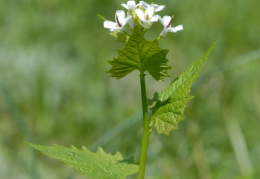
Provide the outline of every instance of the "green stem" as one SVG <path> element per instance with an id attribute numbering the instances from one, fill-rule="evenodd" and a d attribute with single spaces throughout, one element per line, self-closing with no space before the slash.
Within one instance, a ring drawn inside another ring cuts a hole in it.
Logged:
<path id="1" fill-rule="evenodd" d="M 145 82 L 145 75 L 144 73 L 140 73 L 141 94 L 142 98 L 143 119 L 143 132 L 142 145 L 140 159 L 139 170 L 138 179 L 144 179 L 146 162 L 148 145 L 149 139 L 149 134 L 150 136 L 149 129 L 149 119 L 147 101 L 146 91 Z"/>

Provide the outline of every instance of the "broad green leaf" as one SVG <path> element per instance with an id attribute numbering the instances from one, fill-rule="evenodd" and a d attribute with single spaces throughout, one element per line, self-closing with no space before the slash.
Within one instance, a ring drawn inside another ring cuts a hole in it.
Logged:
<path id="1" fill-rule="evenodd" d="M 189 93 L 191 91 L 191 87 L 193 83 L 197 78 L 200 74 L 200 70 L 206 61 L 214 47 L 215 42 L 206 53 L 199 59 L 195 61 L 176 79 L 161 93 L 160 93 L 157 101 L 152 108 L 153 114 L 151 120 L 151 126 L 156 128 L 157 132 L 162 134 L 169 135 L 169 131 L 178 129 L 178 123 L 185 118 L 184 113 L 186 106 L 187 102 L 193 98 Z"/>
<path id="2" fill-rule="evenodd" d="M 124 49 L 117 49 L 119 56 L 112 61 L 108 61 L 113 67 L 107 72 L 110 73 L 112 77 L 121 78 L 125 76 L 135 70 L 137 70 L 143 73 L 147 70 L 151 76 L 156 80 L 162 80 L 166 77 L 168 77 L 167 70 L 171 68 L 167 64 L 166 54 L 168 53 L 168 50 L 160 48 L 158 44 L 158 40 L 151 41 L 147 41 L 143 36 L 144 36 L 143 30 L 140 26 L 136 25 L 132 31 L 132 33 Z"/>
<path id="3" fill-rule="evenodd" d="M 122 179 L 130 175 L 137 173 L 139 169 L 138 165 L 130 163 L 123 159 L 122 155 L 118 151 L 115 155 L 107 154 L 105 153 L 102 148 L 98 148 L 97 152 L 95 153 L 90 152 L 87 148 L 84 147 L 80 150 L 74 147 L 68 148 L 62 146 L 56 145 L 52 147 L 44 146 L 28 143 L 25 143 L 30 146 L 42 152 L 42 153 L 57 159 L 70 166 L 76 170 L 81 174 L 89 177 L 93 179 Z"/>

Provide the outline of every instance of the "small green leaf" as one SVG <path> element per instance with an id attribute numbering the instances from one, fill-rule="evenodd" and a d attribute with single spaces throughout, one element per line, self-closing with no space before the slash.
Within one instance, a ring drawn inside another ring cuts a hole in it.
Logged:
<path id="1" fill-rule="evenodd" d="M 189 93 L 191 91 L 191 87 L 193 83 L 197 78 L 200 74 L 200 70 L 206 61 L 214 47 L 215 42 L 206 53 L 199 59 L 195 61 L 177 78 L 161 93 L 159 95 L 158 99 L 156 103 L 152 108 L 153 113 L 150 126 L 155 127 L 158 133 L 162 133 L 168 136 L 170 131 L 178 129 L 178 123 L 185 118 L 184 113 L 186 106 L 187 102 L 193 98 Z"/>
<path id="2" fill-rule="evenodd" d="M 167 70 L 171 68 L 167 64 L 166 54 L 168 53 L 168 50 L 160 48 L 158 44 L 158 40 L 151 41 L 147 41 L 143 36 L 144 36 L 143 30 L 140 26 L 136 25 L 132 31 L 132 33 L 129 39 L 126 44 L 125 48 L 121 50 L 119 48 L 117 51 L 120 56 L 112 61 L 108 61 L 113 67 L 107 72 L 110 73 L 112 77 L 121 78 L 125 76 L 135 70 L 137 70 L 143 73 L 147 70 L 151 76 L 156 80 L 162 80 L 166 77 L 168 77 Z"/>
<path id="3" fill-rule="evenodd" d="M 98 148 L 97 152 L 95 153 L 90 152 L 87 148 L 84 147 L 80 150 L 74 147 L 68 148 L 62 146 L 56 145 L 52 146 L 54 147 L 43 146 L 29 143 L 25 143 L 28 145 L 42 152 L 42 153 L 57 159 L 70 166 L 76 170 L 81 174 L 89 177 L 95 179 L 121 179 L 133 174 L 137 173 L 139 169 L 138 165 L 130 163 L 123 159 L 122 155 L 118 151 L 115 155 L 107 154 L 105 153 L 102 148 Z"/>
<path id="4" fill-rule="evenodd" d="M 129 36 L 126 35 L 126 34 L 119 31 L 115 31 L 110 33 L 109 34 L 113 36 L 117 39 L 117 42 L 124 42 L 124 43 L 128 41 L 129 37 Z"/>

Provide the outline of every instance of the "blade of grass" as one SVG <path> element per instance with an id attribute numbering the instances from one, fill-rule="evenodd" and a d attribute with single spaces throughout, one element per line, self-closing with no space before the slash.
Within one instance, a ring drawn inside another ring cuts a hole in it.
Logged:
<path id="1" fill-rule="evenodd" d="M 19 131 L 20 131 L 24 141 L 22 142 L 26 141 L 33 142 L 32 140 L 32 136 L 30 134 L 29 130 L 26 125 L 22 116 L 18 110 L 15 105 L 14 100 L 10 94 L 8 90 L 5 86 L 0 79 L 0 91 L 2 94 L 3 98 L 5 101 L 11 113 Z M 36 160 L 35 153 L 36 153 L 34 149 L 31 148 L 31 170 L 30 174 L 32 179 L 34 179 L 39 178 L 37 170 Z M 20 157 L 21 163 L 24 163 L 26 162 Z M 22 164 L 21 166 L 25 166 L 26 165 Z"/>
<path id="2" fill-rule="evenodd" d="M 205 73 L 205 75 L 203 75 L 194 83 L 193 88 L 194 89 L 200 84 L 207 80 L 207 79 L 212 77 L 213 76 L 224 72 L 229 71 L 241 65 L 249 63 L 255 61 L 260 60 L 260 49 L 256 49 L 258 50 L 252 51 L 250 52 L 239 56 L 233 59 L 223 63 L 217 66 Z"/>

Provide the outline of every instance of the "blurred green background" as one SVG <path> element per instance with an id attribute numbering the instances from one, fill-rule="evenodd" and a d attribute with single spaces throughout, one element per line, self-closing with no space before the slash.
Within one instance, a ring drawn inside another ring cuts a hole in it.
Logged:
<path id="1" fill-rule="evenodd" d="M 54 178 L 78 179 L 83 177 L 58 161 L 45 156 L 25 145 L 25 141 L 44 145 L 85 146 L 94 151 L 101 145 L 107 152 L 114 154 L 118 150 L 126 157 L 134 156 L 136 163 L 138 160 L 142 133 L 141 104 L 138 73 L 136 72 L 119 80 L 110 77 L 106 72 L 111 66 L 106 62 L 116 56 L 116 47 L 122 48 L 122 44 L 116 43 L 114 38 L 108 34 L 109 30 L 103 28 L 102 20 L 95 15 L 99 14 L 113 21 L 115 11 L 123 8 L 120 4 L 127 1 L 109 0 L 2 0 L 0 4 L 0 168 L 0 179 Z M 194 86 L 192 92 L 196 97 L 189 103 L 186 113 L 186 119 L 179 124 L 179 129 L 168 136 L 159 135 L 154 132 L 151 136 L 146 178 L 157 179 L 260 179 L 260 92 L 260 23 L 260 0 L 241 1 L 237 0 L 158 0 L 153 3 L 166 5 L 165 9 L 158 14 L 163 15 L 175 15 L 173 26 L 183 24 L 184 30 L 175 34 L 168 34 L 160 42 L 161 47 L 170 49 L 167 58 L 170 60 L 168 64 L 173 67 L 168 73 L 172 76 L 164 82 L 156 82 L 151 77 L 147 78 L 148 97 L 152 98 L 154 92 L 162 90 L 194 60 L 203 55 L 213 42 L 217 40 L 217 44 L 202 72 L 201 76 Z M 152 39 L 157 37 L 162 28 L 159 24 L 154 26 L 154 31 L 148 31 L 147 38 Z"/>

